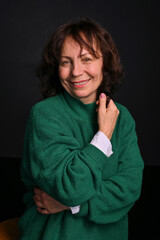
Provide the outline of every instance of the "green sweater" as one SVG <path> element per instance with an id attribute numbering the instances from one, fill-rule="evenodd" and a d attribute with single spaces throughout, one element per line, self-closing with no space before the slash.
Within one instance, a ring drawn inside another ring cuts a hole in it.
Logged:
<path id="1" fill-rule="evenodd" d="M 140 195 L 143 169 L 143 163 L 137 142 L 137 138 L 135 130 L 135 122 L 126 108 L 116 102 L 116 104 L 120 112 L 111 140 L 113 153 L 109 158 L 96 147 L 90 144 L 93 137 L 98 130 L 96 107 L 96 103 L 85 104 L 65 92 L 52 97 L 48 98 L 33 106 L 26 129 L 24 144 L 24 152 L 21 171 L 22 179 L 28 190 L 24 197 L 26 208 L 24 215 L 20 219 L 19 226 L 22 240 L 81 240 L 128 240 L 128 221 L 127 214 Z M 36 210 L 36 206 L 33 200 L 33 190 L 36 185 L 64 205 L 71 206 L 81 205 L 80 213 L 72 215 L 71 211 L 65 211 L 50 215 L 42 215 Z"/>

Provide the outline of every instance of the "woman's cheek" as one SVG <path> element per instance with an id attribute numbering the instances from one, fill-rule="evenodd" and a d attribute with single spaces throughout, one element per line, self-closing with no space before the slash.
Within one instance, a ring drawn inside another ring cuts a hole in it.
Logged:
<path id="1" fill-rule="evenodd" d="M 69 70 L 67 68 L 61 69 L 60 67 L 59 72 L 59 77 L 64 80 L 65 80 L 65 77 L 66 79 L 69 75 Z"/>
<path id="2" fill-rule="evenodd" d="M 100 67 L 98 66 L 97 65 L 97 64 L 92 64 L 87 67 L 87 71 L 92 75 L 94 76 L 98 74 L 97 73 L 100 71 Z"/>

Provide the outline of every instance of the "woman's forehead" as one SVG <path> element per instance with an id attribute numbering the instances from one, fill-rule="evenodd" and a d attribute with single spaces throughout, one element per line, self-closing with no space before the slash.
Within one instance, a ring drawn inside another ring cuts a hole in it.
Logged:
<path id="1" fill-rule="evenodd" d="M 74 50 L 75 51 L 79 52 L 81 54 L 89 53 L 93 54 L 93 52 L 98 53 L 100 53 L 100 50 L 99 50 L 97 42 L 96 42 L 94 38 L 92 42 L 90 42 L 85 38 L 87 37 L 82 36 L 83 40 L 82 41 L 78 41 L 71 36 L 67 36 L 64 41 L 62 46 L 61 53 L 62 54 L 66 53 L 64 52 L 69 52 Z"/>

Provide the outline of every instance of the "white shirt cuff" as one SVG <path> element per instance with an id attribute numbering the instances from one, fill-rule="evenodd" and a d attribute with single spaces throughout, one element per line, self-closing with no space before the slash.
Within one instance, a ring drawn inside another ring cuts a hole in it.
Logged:
<path id="1" fill-rule="evenodd" d="M 80 210 L 80 205 L 73 207 L 69 207 L 71 210 L 72 214 L 75 214 L 79 212 Z"/>
<path id="2" fill-rule="evenodd" d="M 112 145 L 110 141 L 104 133 L 100 131 L 98 131 L 93 138 L 90 143 L 91 144 L 98 148 L 100 150 L 108 157 L 110 157 L 113 153 L 112 149 Z"/>

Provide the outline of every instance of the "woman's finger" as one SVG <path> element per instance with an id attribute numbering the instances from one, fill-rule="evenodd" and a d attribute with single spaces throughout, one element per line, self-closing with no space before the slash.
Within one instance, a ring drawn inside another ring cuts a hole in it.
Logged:
<path id="1" fill-rule="evenodd" d="M 99 99 L 99 110 L 102 111 L 106 110 L 106 95 L 103 93 L 101 93 Z"/>
<path id="2" fill-rule="evenodd" d="M 33 198 L 37 207 L 42 208 L 44 208 L 44 204 L 40 201 L 38 201 L 34 196 Z"/>
<path id="3" fill-rule="evenodd" d="M 45 215 L 49 214 L 48 210 L 47 210 L 43 208 L 39 208 L 38 206 L 37 210 L 38 212 Z"/>

